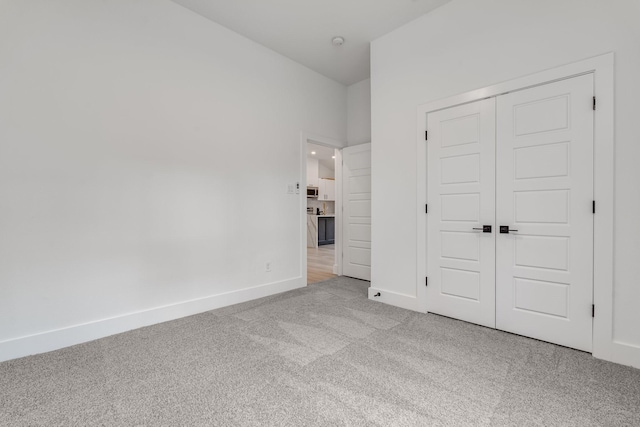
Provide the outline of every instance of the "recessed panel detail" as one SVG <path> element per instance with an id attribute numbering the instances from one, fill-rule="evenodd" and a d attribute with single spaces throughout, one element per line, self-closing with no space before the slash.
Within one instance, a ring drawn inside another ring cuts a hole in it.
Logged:
<path id="1" fill-rule="evenodd" d="M 514 278 L 515 308 L 541 314 L 549 315 L 567 318 L 568 313 L 569 285 L 561 283 L 550 282 L 519 278 Z"/>
<path id="2" fill-rule="evenodd" d="M 351 217 L 364 217 L 369 218 L 371 215 L 371 200 L 353 200 L 349 202 L 349 211 Z"/>
<path id="3" fill-rule="evenodd" d="M 569 128 L 569 95 L 562 95 L 562 96 L 539 100 L 514 106 L 514 112 L 513 116 L 514 124 L 515 136 L 522 136 L 546 132 L 556 131 Z"/>
<path id="4" fill-rule="evenodd" d="M 443 231 L 441 233 L 441 256 L 445 258 L 474 261 L 479 261 L 480 247 L 480 242 L 478 233 L 453 232 Z"/>
<path id="5" fill-rule="evenodd" d="M 352 176 L 348 178 L 349 182 L 349 193 L 354 194 L 371 193 L 371 178 L 369 174 L 365 176 Z"/>
<path id="6" fill-rule="evenodd" d="M 569 175 L 569 142 L 562 142 L 560 143 L 548 144 L 536 146 L 519 148 L 514 149 L 514 155 L 515 179 L 525 179 L 555 177 L 563 177 Z"/>
<path id="7" fill-rule="evenodd" d="M 349 154 L 349 159 L 348 164 L 351 171 L 371 168 L 371 159 L 369 151 L 364 151 L 362 152 L 358 152 Z"/>
<path id="8" fill-rule="evenodd" d="M 350 263 L 357 265 L 370 267 L 371 263 L 371 250 L 367 248 L 361 248 L 349 247 L 349 255 Z"/>
<path id="9" fill-rule="evenodd" d="M 371 234 L 371 225 L 369 224 L 350 223 L 348 226 L 348 235 L 350 241 L 362 241 L 369 242 Z"/>
<path id="10" fill-rule="evenodd" d="M 468 194 L 457 194 L 441 195 L 441 221 L 458 221 L 479 222 L 480 198 L 479 194 L 475 193 Z"/>
<path id="11" fill-rule="evenodd" d="M 441 160 L 441 184 L 472 183 L 479 182 L 480 170 L 480 158 L 479 154 L 466 155 L 443 158 Z"/>
<path id="12" fill-rule="evenodd" d="M 569 268 L 569 237 L 541 236 L 527 236 L 519 235 L 515 240 L 515 262 L 516 266 L 532 267 L 567 271 Z"/>
<path id="13" fill-rule="evenodd" d="M 569 190 L 545 190 L 543 191 L 523 191 L 514 193 L 514 205 L 516 223 L 549 223 L 564 224 L 568 223 L 569 213 Z"/>
<path id="14" fill-rule="evenodd" d="M 447 295 L 478 301 L 480 296 L 480 274 L 476 272 L 455 269 L 441 268 L 441 293 Z"/>
<path id="15" fill-rule="evenodd" d="M 479 114 L 474 114 L 472 115 L 466 116 L 444 121 L 440 123 L 441 127 L 441 147 L 447 147 L 473 143 L 477 143 L 479 140 Z"/>

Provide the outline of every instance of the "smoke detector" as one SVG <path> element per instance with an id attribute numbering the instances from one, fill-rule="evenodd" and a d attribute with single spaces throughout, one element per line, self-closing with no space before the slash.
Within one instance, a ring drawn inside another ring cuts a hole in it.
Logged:
<path id="1" fill-rule="evenodd" d="M 340 36 L 337 36 L 332 39 L 332 44 L 335 46 L 341 46 L 344 44 L 345 40 L 344 38 Z"/>

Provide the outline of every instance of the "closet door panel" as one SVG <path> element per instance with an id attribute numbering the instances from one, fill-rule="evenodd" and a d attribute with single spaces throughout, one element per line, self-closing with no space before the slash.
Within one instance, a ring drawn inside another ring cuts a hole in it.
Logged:
<path id="1" fill-rule="evenodd" d="M 429 212 L 427 218 L 427 271 L 429 283 L 427 290 L 427 311 L 490 327 L 495 327 L 495 121 L 495 99 L 489 99 L 432 113 L 427 116 L 428 128 L 427 152 L 428 160 L 427 183 Z M 490 226 L 492 232 L 483 232 L 483 226 Z"/>
<path id="2" fill-rule="evenodd" d="M 585 351 L 592 351 L 593 237 L 593 112 L 592 108 L 593 75 L 585 75 L 500 96 L 497 100 L 497 166 L 496 170 L 497 224 L 510 230 L 496 235 L 496 328 Z"/>

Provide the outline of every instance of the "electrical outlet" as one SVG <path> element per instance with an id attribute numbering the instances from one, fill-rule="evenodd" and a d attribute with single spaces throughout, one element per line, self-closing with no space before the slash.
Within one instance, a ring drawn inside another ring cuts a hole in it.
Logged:
<path id="1" fill-rule="evenodd" d="M 287 194 L 294 194 L 294 185 L 292 184 L 287 184 Z"/>
<path id="2" fill-rule="evenodd" d="M 265 263 L 265 271 L 267 272 L 271 272 L 272 266 L 271 262 L 269 261 Z"/>

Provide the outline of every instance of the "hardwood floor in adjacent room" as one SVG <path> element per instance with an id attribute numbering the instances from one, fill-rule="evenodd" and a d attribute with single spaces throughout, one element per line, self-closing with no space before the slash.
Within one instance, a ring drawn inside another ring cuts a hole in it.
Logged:
<path id="1" fill-rule="evenodd" d="M 335 245 L 324 245 L 317 248 L 307 248 L 307 284 L 315 283 L 337 277 L 333 273 L 333 269 L 335 253 Z"/>

